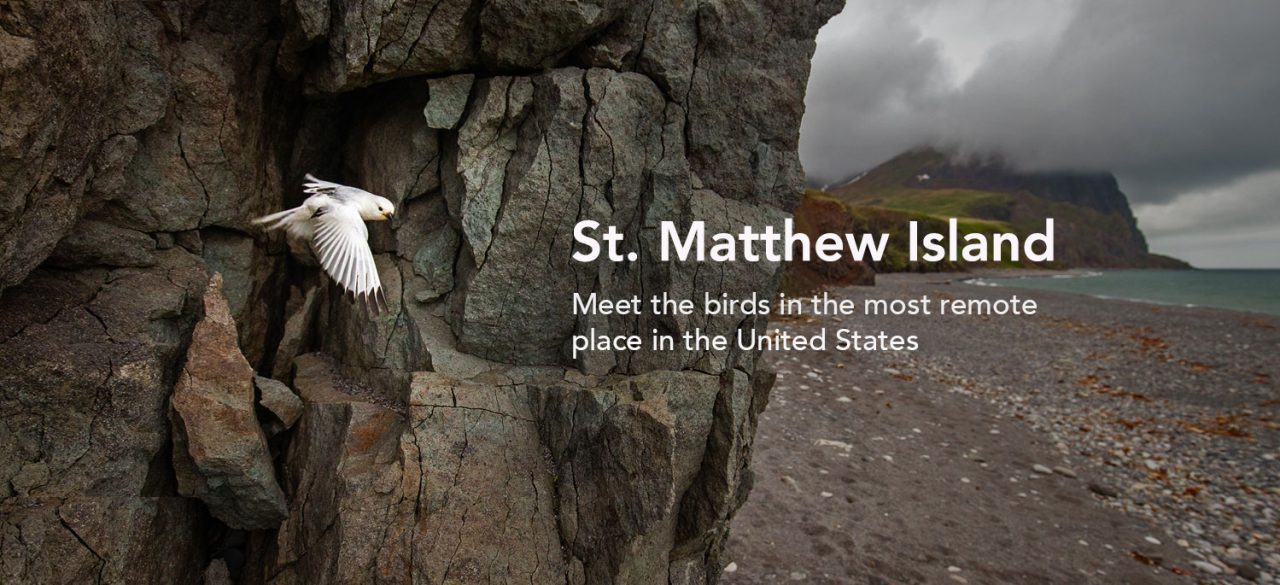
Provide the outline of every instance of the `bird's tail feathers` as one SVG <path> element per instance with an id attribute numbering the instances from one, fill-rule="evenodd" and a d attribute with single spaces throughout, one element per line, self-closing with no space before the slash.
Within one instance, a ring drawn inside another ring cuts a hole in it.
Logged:
<path id="1" fill-rule="evenodd" d="M 274 222 L 274 224 L 267 227 L 267 231 L 278 229 L 285 226 L 293 214 L 301 208 L 292 208 L 286 210 L 274 213 L 254 219 L 252 223 L 259 225 Z"/>

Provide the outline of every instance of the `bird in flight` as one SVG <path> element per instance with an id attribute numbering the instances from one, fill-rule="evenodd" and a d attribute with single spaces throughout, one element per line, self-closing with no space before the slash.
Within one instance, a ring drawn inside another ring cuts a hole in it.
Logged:
<path id="1" fill-rule="evenodd" d="M 266 227 L 268 231 L 284 228 L 289 238 L 309 243 L 325 272 L 350 295 L 381 311 L 386 309 L 386 302 L 370 246 L 365 221 L 382 221 L 390 218 L 395 210 L 391 200 L 357 188 L 321 180 L 307 173 L 303 191 L 310 195 L 300 206 L 254 219 L 253 224 L 271 224 Z"/>

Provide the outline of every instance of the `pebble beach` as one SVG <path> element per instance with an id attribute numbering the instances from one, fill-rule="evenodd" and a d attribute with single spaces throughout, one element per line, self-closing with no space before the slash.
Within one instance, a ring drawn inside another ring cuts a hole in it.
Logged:
<path id="1" fill-rule="evenodd" d="M 856 301 L 928 296 L 947 300 L 1033 298 L 1038 306 L 1035 315 L 795 316 L 774 320 L 770 326 L 795 335 L 812 335 L 824 327 L 918 337 L 916 351 L 780 351 L 769 354 L 779 379 L 760 422 L 753 458 L 756 485 L 733 525 L 723 583 L 1271 583 L 1280 580 L 1280 436 L 1280 318 L 1252 313 L 1107 300 L 1067 293 L 971 285 L 960 275 L 879 275 L 877 286 L 834 289 L 829 295 Z"/>

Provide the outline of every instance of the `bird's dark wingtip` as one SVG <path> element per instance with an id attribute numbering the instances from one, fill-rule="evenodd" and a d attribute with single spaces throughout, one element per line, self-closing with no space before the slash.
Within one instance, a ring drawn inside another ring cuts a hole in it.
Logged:
<path id="1" fill-rule="evenodd" d="M 373 312 L 374 317 L 390 312 L 388 303 L 382 288 L 378 288 L 370 292 L 360 293 L 338 285 L 342 293 L 349 303 L 358 304 Z"/>

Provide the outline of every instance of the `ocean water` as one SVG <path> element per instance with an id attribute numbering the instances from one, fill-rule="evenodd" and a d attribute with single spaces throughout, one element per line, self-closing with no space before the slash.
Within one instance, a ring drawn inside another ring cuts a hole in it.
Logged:
<path id="1" fill-rule="evenodd" d="M 1211 307 L 1280 315 L 1280 270 L 1209 269 L 1205 270 L 1113 270 L 1044 276 L 1029 276 L 1009 278 L 979 278 L 971 280 L 972 284 L 1070 292 L 1100 297 L 1144 301 L 1164 304 Z"/>

